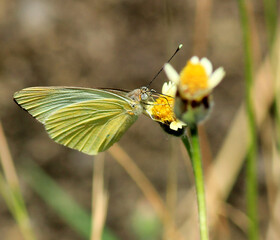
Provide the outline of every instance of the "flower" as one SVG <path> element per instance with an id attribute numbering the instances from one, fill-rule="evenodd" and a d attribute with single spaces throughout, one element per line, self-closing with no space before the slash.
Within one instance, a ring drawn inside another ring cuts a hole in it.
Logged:
<path id="1" fill-rule="evenodd" d="M 170 81 L 177 87 L 176 94 L 176 98 L 174 107 L 174 111 L 177 118 L 188 124 L 197 123 L 203 120 L 207 117 L 210 110 L 213 104 L 211 93 L 214 88 L 219 84 L 225 75 L 224 68 L 220 67 L 213 72 L 213 68 L 211 62 L 206 58 L 202 58 L 200 61 L 197 56 L 193 56 L 187 63 L 179 75 L 174 68 L 169 64 L 165 64 L 164 69 Z"/>
<path id="2" fill-rule="evenodd" d="M 178 135 L 174 132 L 178 131 L 183 130 L 184 126 L 186 126 L 186 124 L 176 118 L 174 113 L 173 111 L 174 103 L 174 99 L 177 89 L 176 85 L 172 82 L 171 81 L 164 83 L 162 89 L 162 94 L 159 94 L 159 97 L 158 97 L 150 104 L 146 107 L 146 111 L 151 118 L 156 121 L 160 123 L 163 128 L 169 133 L 173 134 L 174 135 Z"/>
<path id="3" fill-rule="evenodd" d="M 174 82 L 178 87 L 180 95 L 183 99 L 200 101 L 204 97 L 210 94 L 215 87 L 219 84 L 225 75 L 224 68 L 220 67 L 213 72 L 213 68 L 211 62 L 206 58 L 202 58 L 200 61 L 197 56 L 193 56 L 187 63 L 179 75 L 173 67 L 169 63 L 165 64 L 164 69 L 170 81 Z"/>

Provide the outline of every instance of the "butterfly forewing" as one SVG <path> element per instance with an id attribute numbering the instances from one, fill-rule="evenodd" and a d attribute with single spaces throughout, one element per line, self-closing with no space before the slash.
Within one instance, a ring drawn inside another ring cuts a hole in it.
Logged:
<path id="1" fill-rule="evenodd" d="M 61 144 L 88 154 L 94 155 L 109 148 L 114 143 L 119 140 L 124 133 L 136 120 L 141 112 L 141 105 L 122 94 L 122 95 L 104 90 L 98 89 L 76 88 L 50 87 L 37 87 L 24 89 L 16 93 L 14 97 L 16 102 L 33 116 L 45 125 L 47 131 L 52 139 Z"/>
<path id="2" fill-rule="evenodd" d="M 99 99 L 121 99 L 127 102 L 129 99 L 115 93 L 99 89 L 82 88 L 66 87 L 30 87 L 15 93 L 14 96 L 15 101 L 23 108 L 28 111 L 31 115 L 41 122 L 44 123 L 47 117 L 59 109 L 75 103 L 78 103 L 83 101 Z"/>

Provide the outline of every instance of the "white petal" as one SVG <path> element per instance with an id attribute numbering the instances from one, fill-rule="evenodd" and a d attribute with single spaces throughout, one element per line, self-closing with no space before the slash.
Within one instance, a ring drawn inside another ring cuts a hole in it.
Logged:
<path id="1" fill-rule="evenodd" d="M 170 81 L 169 82 L 165 82 L 163 85 L 162 89 L 162 93 L 169 96 L 174 97 L 175 97 L 175 96 L 177 89 L 177 85 Z"/>
<path id="2" fill-rule="evenodd" d="M 177 131 L 178 130 L 178 126 L 177 126 L 176 122 L 173 122 L 169 125 L 170 129 Z"/>
<path id="3" fill-rule="evenodd" d="M 160 91 L 164 94 L 166 94 L 166 93 L 170 87 L 169 86 L 170 80 L 169 82 L 165 82 L 162 87 L 162 91 Z"/>
<path id="4" fill-rule="evenodd" d="M 218 85 L 221 81 L 225 75 L 225 72 L 223 68 L 221 67 L 217 69 L 216 69 L 210 77 L 209 81 L 209 85 L 208 85 L 210 89 L 212 89 Z"/>
<path id="5" fill-rule="evenodd" d="M 209 76 L 211 75 L 213 70 L 212 63 L 206 58 L 202 58 L 200 62 L 203 67 L 204 67 L 207 74 Z"/>
<path id="6" fill-rule="evenodd" d="M 186 124 L 178 120 L 176 121 L 174 121 L 169 125 L 170 129 L 175 130 L 173 131 L 178 131 L 176 130 L 183 128 L 181 127 L 186 126 Z"/>
<path id="7" fill-rule="evenodd" d="M 178 122 L 173 121 L 170 125 L 170 127 L 169 125 L 170 129 L 175 130 L 173 131 L 177 131 L 179 127 L 177 123 Z"/>
<path id="8" fill-rule="evenodd" d="M 196 56 L 194 56 L 190 59 L 191 63 L 196 64 L 200 63 L 199 62 L 199 58 Z"/>
<path id="9" fill-rule="evenodd" d="M 169 80 L 176 84 L 177 85 L 179 83 L 180 77 L 179 75 L 173 67 L 168 63 L 167 62 L 164 66 L 164 70 Z"/>

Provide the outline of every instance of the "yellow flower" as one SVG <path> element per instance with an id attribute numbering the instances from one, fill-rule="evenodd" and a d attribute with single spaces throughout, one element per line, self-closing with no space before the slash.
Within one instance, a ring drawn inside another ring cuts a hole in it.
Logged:
<path id="1" fill-rule="evenodd" d="M 163 124 L 168 126 L 171 130 L 176 131 L 183 128 L 186 124 L 177 119 L 173 111 L 174 103 L 174 99 L 176 92 L 177 88 L 175 84 L 171 82 L 167 82 L 163 84 L 162 91 L 162 95 L 158 95 L 160 96 L 151 104 L 146 107 L 146 110 L 151 117 L 156 121 Z"/>
<path id="2" fill-rule="evenodd" d="M 200 101 L 206 96 L 210 94 L 215 87 L 219 84 L 225 75 L 225 70 L 221 67 L 217 69 L 213 72 L 213 68 L 211 62 L 206 58 L 199 59 L 198 57 L 194 56 L 188 61 L 186 65 L 183 69 L 179 75 L 174 68 L 169 64 L 165 64 L 164 69 L 170 81 L 174 82 L 178 86 L 179 94 L 182 99 Z"/>
<path id="3" fill-rule="evenodd" d="M 212 106 L 213 106 L 213 102 L 211 94 L 212 90 L 219 84 L 225 75 L 225 70 L 221 67 L 217 69 L 213 72 L 213 68 L 211 62 L 206 58 L 199 59 L 198 57 L 194 56 L 187 63 L 179 75 L 174 68 L 169 64 L 165 64 L 164 69 L 169 79 L 177 88 L 176 93 L 176 97 L 174 107 L 174 111 L 177 118 L 188 124 L 192 124 L 200 122 L 208 116 Z"/>

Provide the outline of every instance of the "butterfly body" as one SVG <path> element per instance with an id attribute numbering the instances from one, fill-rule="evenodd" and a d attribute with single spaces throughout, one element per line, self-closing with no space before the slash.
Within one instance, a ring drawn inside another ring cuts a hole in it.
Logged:
<path id="1" fill-rule="evenodd" d="M 35 118 L 43 124 L 50 137 L 56 142 L 68 147 L 78 150 L 87 154 L 94 155 L 107 149 L 120 139 L 124 133 L 137 119 L 139 115 L 145 112 L 145 105 L 151 96 L 151 92 L 145 87 L 128 92 L 110 89 L 96 89 L 68 87 L 33 87 L 26 88 L 14 94 L 14 99 L 16 103 L 31 114 Z"/>

